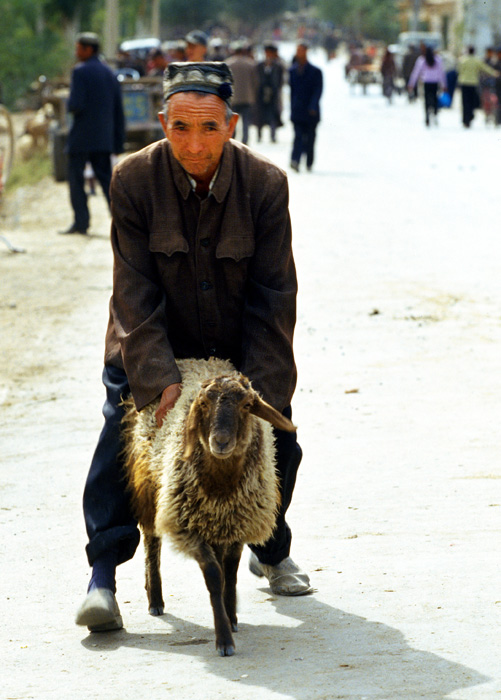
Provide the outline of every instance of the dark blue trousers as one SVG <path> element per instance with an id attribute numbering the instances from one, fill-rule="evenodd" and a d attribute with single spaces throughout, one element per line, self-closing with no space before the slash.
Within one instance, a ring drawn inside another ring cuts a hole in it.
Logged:
<path id="1" fill-rule="evenodd" d="M 91 164 L 96 177 L 100 184 L 110 207 L 110 196 L 109 192 L 112 172 L 111 161 L 111 154 L 106 152 L 77 152 L 79 153 L 68 153 L 68 175 L 70 191 L 70 199 L 72 207 L 74 211 L 74 224 L 78 231 L 87 231 L 90 221 L 87 199 L 87 195 L 85 191 L 84 169 L 87 162 Z"/>
<path id="2" fill-rule="evenodd" d="M 316 136 L 316 130 L 318 122 L 312 120 L 305 122 L 294 122 L 294 138 L 291 161 L 299 164 L 303 153 L 306 155 L 306 164 L 309 169 L 312 166 L 314 161 L 314 148 Z"/>
<path id="3" fill-rule="evenodd" d="M 119 402 L 130 393 L 127 377 L 124 371 L 111 366 L 105 366 L 103 373 L 103 382 L 106 388 L 106 399 L 103 409 L 105 421 L 92 461 L 84 491 L 83 504 L 85 521 L 89 542 L 86 549 L 90 566 L 103 553 L 112 549 L 117 551 L 119 564 L 132 558 L 139 543 L 139 532 L 136 521 L 132 514 L 128 495 L 126 490 L 121 455 L 122 444 L 120 434 L 120 425 L 124 411 Z M 285 514 L 291 501 L 302 452 L 297 442 L 295 433 L 276 430 L 277 468 L 280 478 L 282 502 L 274 535 L 264 546 L 251 547 L 263 564 L 275 565 L 290 554 L 291 532 L 285 520 Z M 283 413 L 290 418 L 292 413 L 289 406 Z"/>

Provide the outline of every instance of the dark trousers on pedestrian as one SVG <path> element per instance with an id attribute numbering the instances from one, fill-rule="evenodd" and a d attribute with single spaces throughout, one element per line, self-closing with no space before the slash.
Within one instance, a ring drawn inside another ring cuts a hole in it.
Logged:
<path id="1" fill-rule="evenodd" d="M 424 85 L 425 118 L 427 126 L 430 122 L 430 114 L 432 113 L 436 116 L 438 113 L 438 83 L 434 82 L 425 82 Z"/>
<path id="2" fill-rule="evenodd" d="M 308 169 L 312 167 L 314 160 L 314 150 L 316 135 L 316 130 L 318 122 L 313 120 L 305 122 L 294 122 L 294 139 L 291 160 L 291 162 L 299 164 L 303 153 L 306 154 L 306 164 Z"/>
<path id="3" fill-rule="evenodd" d="M 462 100 L 462 119 L 464 126 L 469 127 L 474 117 L 474 111 L 478 108 L 480 100 L 477 86 L 463 85 L 461 86 Z"/>
<path id="4" fill-rule="evenodd" d="M 84 172 L 87 161 L 92 165 L 95 175 L 101 186 L 110 207 L 110 196 L 109 192 L 112 172 L 111 161 L 111 154 L 108 152 L 78 152 L 68 154 L 68 174 L 71 204 L 74 211 L 74 226 L 79 231 L 87 231 L 90 220 L 85 183 Z"/>
<path id="5" fill-rule="evenodd" d="M 86 549 L 90 565 L 105 552 L 115 551 L 119 564 L 132 558 L 139 543 L 139 533 L 136 520 L 132 514 L 123 471 L 121 432 L 121 421 L 125 411 L 120 401 L 130 393 L 128 381 L 124 370 L 106 365 L 103 371 L 103 382 L 106 388 L 106 399 L 103 409 L 105 423 L 97 444 L 84 490 L 83 504 L 85 521 L 89 542 Z M 281 504 L 273 537 L 263 546 L 251 548 L 263 564 L 275 565 L 289 555 L 291 542 L 291 532 L 285 520 L 285 514 L 291 501 L 302 453 L 296 439 L 296 434 L 275 429 L 277 458 L 277 470 L 280 478 Z M 283 413 L 290 418 L 292 413 L 288 407 Z"/>
<path id="6" fill-rule="evenodd" d="M 249 129 L 251 121 L 251 114 L 252 110 L 250 104 L 235 104 L 232 108 L 234 112 L 239 115 L 239 121 L 241 124 L 241 131 L 242 135 L 241 140 L 242 143 L 247 144 L 249 136 Z"/>

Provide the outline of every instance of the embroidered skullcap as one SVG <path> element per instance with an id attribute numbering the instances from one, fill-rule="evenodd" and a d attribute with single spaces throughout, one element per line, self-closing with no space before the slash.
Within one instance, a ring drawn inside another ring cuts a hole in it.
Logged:
<path id="1" fill-rule="evenodd" d="M 197 92 L 216 95 L 229 104 L 233 93 L 233 76 L 228 66 L 223 62 L 171 62 L 165 70 L 163 82 L 164 100 L 168 100 L 173 94 L 180 92 Z"/>

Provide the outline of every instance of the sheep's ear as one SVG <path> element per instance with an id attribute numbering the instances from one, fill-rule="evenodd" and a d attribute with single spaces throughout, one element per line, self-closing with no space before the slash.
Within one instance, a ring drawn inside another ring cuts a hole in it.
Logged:
<path id="1" fill-rule="evenodd" d="M 249 412 L 267 421 L 277 428 L 289 432 L 296 432 L 296 426 L 287 418 L 262 399 L 256 394 Z"/>
<path id="2" fill-rule="evenodd" d="M 193 453 L 197 444 L 198 425 L 200 421 L 200 407 L 198 402 L 195 398 L 191 406 L 186 420 L 185 433 L 185 447 L 183 455 L 183 459 L 188 460 Z"/>

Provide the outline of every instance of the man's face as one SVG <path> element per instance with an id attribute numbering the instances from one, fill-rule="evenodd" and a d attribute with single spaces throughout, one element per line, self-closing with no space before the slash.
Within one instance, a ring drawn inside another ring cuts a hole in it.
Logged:
<path id="1" fill-rule="evenodd" d="M 168 120 L 161 112 L 159 116 L 166 136 L 171 144 L 173 155 L 190 176 L 197 182 L 208 184 L 216 171 L 220 161 L 225 143 L 232 137 L 238 117 L 234 114 L 228 123 L 226 119 L 226 104 L 216 95 L 189 92 L 173 94 L 169 99 Z"/>
<path id="2" fill-rule="evenodd" d="M 307 49 L 306 47 L 302 45 L 298 45 L 297 48 L 296 53 L 296 57 L 299 63 L 305 63 L 307 59 Z"/>
<path id="3" fill-rule="evenodd" d="M 201 62 L 205 60 L 207 49 L 203 44 L 197 44 L 187 43 L 185 51 L 186 57 L 186 61 Z"/>
<path id="4" fill-rule="evenodd" d="M 94 54 L 94 50 L 92 46 L 86 45 L 80 44 L 82 43 L 77 42 L 75 48 L 75 52 L 76 58 L 80 61 L 86 61 Z"/>

